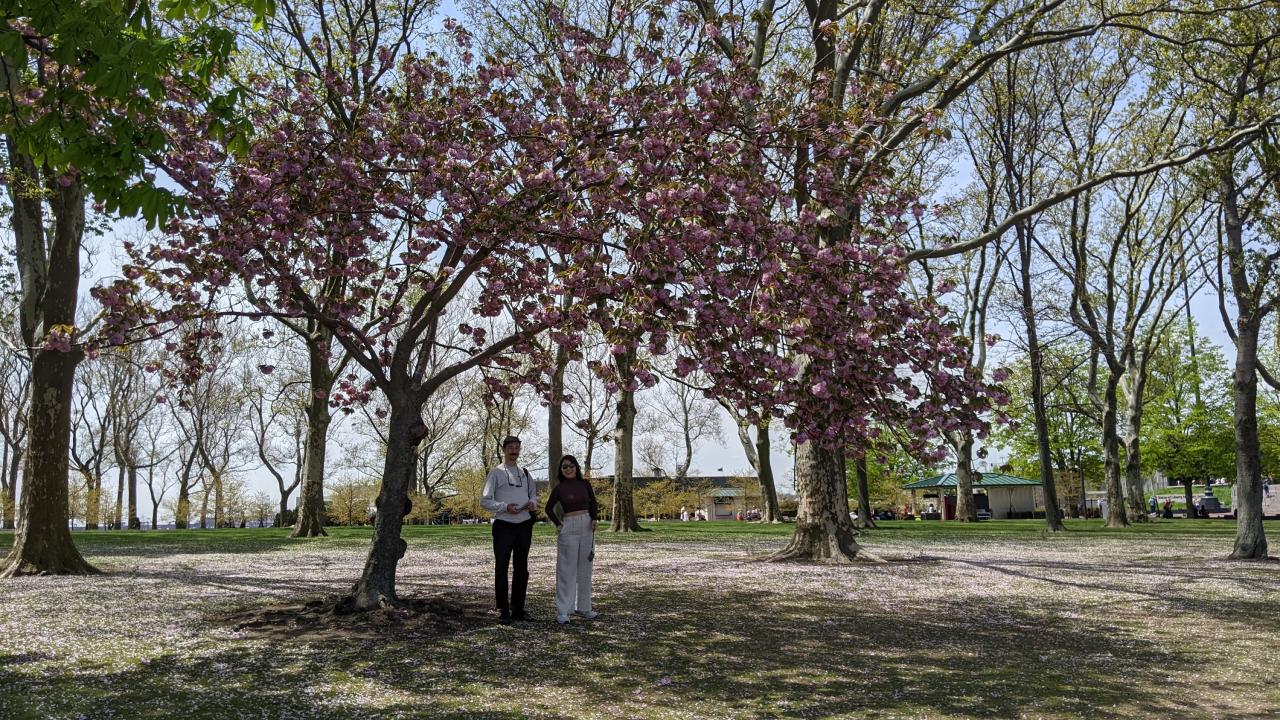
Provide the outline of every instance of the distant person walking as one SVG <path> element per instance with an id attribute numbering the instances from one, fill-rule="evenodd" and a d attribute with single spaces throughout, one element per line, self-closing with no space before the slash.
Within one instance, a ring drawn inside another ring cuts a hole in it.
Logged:
<path id="1" fill-rule="evenodd" d="M 502 444 L 504 462 L 490 471 L 486 477 L 481 499 L 481 506 L 495 514 L 492 531 L 495 560 L 495 601 L 500 613 L 499 623 L 508 624 L 514 620 L 530 620 L 524 610 L 528 583 L 528 558 L 534 521 L 531 512 L 537 508 L 537 489 L 528 471 L 516 464 L 522 448 L 520 438 L 507 435 Z M 509 600 L 507 568 L 513 565 Z"/>
<path id="2" fill-rule="evenodd" d="M 551 491 L 544 511 L 556 526 L 557 539 L 556 600 L 557 623 L 566 624 L 571 613 L 590 620 L 598 616 L 592 608 L 592 570 L 594 558 L 594 538 L 598 523 L 598 505 L 591 483 L 583 478 L 577 459 L 567 454 L 560 461 L 557 486 Z M 563 520 L 554 511 L 559 504 Z"/>

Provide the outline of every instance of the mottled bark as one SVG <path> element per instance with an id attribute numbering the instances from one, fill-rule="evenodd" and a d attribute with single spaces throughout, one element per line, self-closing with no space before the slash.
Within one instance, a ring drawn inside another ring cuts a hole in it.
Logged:
<path id="1" fill-rule="evenodd" d="M 16 258 L 21 281 L 20 324 L 23 338 L 31 353 L 31 379 L 28 410 L 28 444 L 25 460 L 19 527 L 11 551 L 0 565 L 0 577 L 31 574 L 96 573 L 75 548 L 68 525 L 68 470 L 70 446 L 72 389 L 76 368 L 83 355 L 79 350 L 63 351 L 45 348 L 51 333 L 74 327 L 80 275 L 80 253 L 84 224 L 84 194 L 78 178 L 48 183 L 46 189 L 53 214 L 53 240 L 46 245 L 40 199 L 35 191 L 40 185 L 34 162 L 21 152 L 12 138 L 7 138 L 11 175 L 8 184 L 13 207 L 12 226 L 16 243 Z M 3 76 L 6 89 L 16 88 L 16 69 L 5 60 Z"/>
<path id="2" fill-rule="evenodd" d="M 1236 510 L 1237 533 L 1230 557 L 1234 559 L 1265 559 L 1268 554 L 1268 546 L 1263 524 L 1260 444 L 1258 430 L 1256 401 L 1257 395 L 1257 354 L 1258 324 L 1241 308 L 1241 320 L 1237 324 L 1237 354 L 1233 377 L 1234 403 L 1233 417 L 1236 442 Z"/>
<path id="3" fill-rule="evenodd" d="M 796 452 L 796 472 L 795 485 L 799 500 L 794 534 L 787 545 L 768 559 L 777 561 L 802 560 L 829 563 L 849 563 L 857 561 L 882 562 L 879 558 L 863 550 L 855 540 L 856 533 L 849 516 L 845 470 L 837 454 L 810 442 L 798 446 Z"/>
<path id="4" fill-rule="evenodd" d="M 1229 163 L 1223 163 L 1222 181 L 1223 229 L 1225 233 L 1231 290 L 1237 306 L 1237 316 L 1235 325 L 1236 357 L 1233 373 L 1233 419 L 1235 435 L 1236 477 L 1236 511 L 1237 534 L 1230 558 L 1236 559 L 1265 559 L 1269 553 L 1263 525 L 1260 446 L 1257 417 L 1258 340 L 1263 315 L 1260 311 L 1260 293 L 1266 291 L 1267 282 L 1260 282 L 1261 288 L 1251 287 L 1247 273 L 1247 258 L 1243 240 L 1244 221 L 1239 209 L 1238 188 Z"/>
<path id="5" fill-rule="evenodd" d="M 976 506 L 973 496 L 973 467 L 972 462 L 974 439 L 971 431 L 965 430 L 948 433 L 957 457 L 956 472 L 957 492 L 956 515 L 955 519 L 964 522 L 977 522 Z"/>
<path id="6" fill-rule="evenodd" d="M 781 522 L 776 487 L 772 471 L 770 440 L 767 419 L 756 425 L 756 436 L 753 441 L 750 430 L 753 426 L 750 420 L 740 415 L 732 404 L 721 399 L 720 403 L 735 421 L 739 440 L 749 464 L 756 471 L 761 493 L 762 506 L 761 511 L 763 521 L 769 523 Z"/>
<path id="7" fill-rule="evenodd" d="M 20 503 L 21 522 L 11 551 L 0 567 L 0 577 L 35 574 L 85 574 L 97 572 L 81 555 L 73 543 L 68 524 L 68 461 L 72 383 L 79 354 L 40 349 L 33 357 L 30 414 L 30 442 L 24 469 L 25 482 Z"/>
<path id="8" fill-rule="evenodd" d="M 1126 527 L 1130 525 L 1125 507 L 1124 492 L 1120 469 L 1118 432 L 1116 428 L 1118 396 L 1117 389 L 1119 379 L 1116 373 L 1108 372 L 1103 401 L 1102 443 L 1104 454 L 1104 467 L 1107 498 L 1107 516 L 1105 526 L 1109 528 Z"/>

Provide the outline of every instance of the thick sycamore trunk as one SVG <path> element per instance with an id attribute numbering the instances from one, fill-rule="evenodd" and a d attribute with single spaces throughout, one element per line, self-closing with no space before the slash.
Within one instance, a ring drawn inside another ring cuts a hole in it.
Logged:
<path id="1" fill-rule="evenodd" d="M 9 185 L 13 209 L 12 230 L 17 242 L 16 257 L 22 284 L 20 318 L 23 340 L 32 348 L 25 462 L 18 528 L 11 551 L 0 565 L 0 577 L 33 574 L 76 574 L 97 572 L 79 553 L 69 531 L 68 463 L 70 446 L 72 389 L 75 370 L 83 354 L 78 350 L 66 352 L 43 349 L 52 332 L 60 326 L 74 326 L 80 274 L 80 252 L 84 223 L 84 198 L 82 184 L 74 178 L 68 183 L 47 182 L 48 202 L 53 211 L 54 228 L 52 242 L 46 243 L 40 199 L 20 189 L 40 185 L 34 162 L 7 137 L 11 175 Z M 12 88 L 17 84 L 12 64 L 4 60 L 5 87 Z"/>
<path id="2" fill-rule="evenodd" d="M 1258 324 L 1246 315 L 1243 307 L 1237 326 L 1237 356 L 1233 375 L 1234 405 L 1233 417 L 1236 443 L 1236 509 L 1237 531 L 1231 559 L 1265 559 L 1269 552 L 1263 524 L 1260 444 L 1257 417 L 1257 358 Z"/>
<path id="3" fill-rule="evenodd" d="M 956 472 L 957 488 L 956 520 L 963 522 L 977 522 L 976 506 L 973 496 L 973 483 L 974 477 L 972 461 L 973 447 L 974 442 L 972 433 L 966 430 L 952 433 L 952 442 L 957 458 Z"/>
<path id="4" fill-rule="evenodd" d="M 68 463 L 72 385 L 79 354 L 39 349 L 34 356 L 31 367 L 31 393 L 29 411 L 29 442 L 23 474 L 25 482 L 21 499 L 21 522 L 10 553 L 0 566 L 0 577 L 37 574 L 85 574 L 98 572 L 81 555 L 73 543 L 68 523 Z"/>
<path id="5" fill-rule="evenodd" d="M 879 558 L 864 551 L 855 540 L 856 533 L 849 516 L 845 470 L 837 454 L 810 442 L 797 446 L 795 487 L 800 499 L 794 533 L 787 546 L 768 558 L 775 561 L 802 560 L 830 563 L 849 563 L 857 561 L 882 562 Z"/>
<path id="6" fill-rule="evenodd" d="M 395 579 L 398 563 L 407 550 L 407 545 L 401 537 L 403 521 L 408 509 L 408 492 L 414 481 L 416 440 L 412 437 L 415 425 L 420 424 L 419 412 L 411 396 L 392 398 L 387 450 L 380 490 L 377 500 L 372 543 L 361 577 L 344 604 L 345 609 L 359 611 L 395 606 L 398 602 L 395 590 Z"/>

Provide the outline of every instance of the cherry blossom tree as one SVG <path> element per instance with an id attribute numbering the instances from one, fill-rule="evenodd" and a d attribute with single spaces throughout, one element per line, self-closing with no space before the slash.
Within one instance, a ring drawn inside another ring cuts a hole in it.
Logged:
<path id="1" fill-rule="evenodd" d="M 166 161 L 169 173 L 188 194 L 190 213 L 169 225 L 163 243 L 138 248 L 124 279 L 95 292 L 113 318 L 108 331 L 117 342 L 136 326 L 188 323 L 188 347 L 214 333 L 199 317 L 226 312 L 324 323 L 362 372 L 343 375 L 330 401 L 359 404 L 380 391 L 388 402 L 387 448 L 372 547 L 350 607 L 364 609 L 396 602 L 393 575 L 406 546 L 399 537 L 416 446 L 428 432 L 419 409 L 441 386 L 464 372 L 487 365 L 506 368 L 510 378 L 544 390 L 551 361 L 537 337 L 548 330 L 556 344 L 571 343 L 606 298 L 623 297 L 635 308 L 636 335 L 681 312 L 682 305 L 661 281 L 704 239 L 700 234 L 660 232 L 722 214 L 706 194 L 686 196 L 675 188 L 696 187 L 721 163 L 712 149 L 735 140 L 718 136 L 743 89 L 732 69 L 710 61 L 694 69 L 641 48 L 625 59 L 587 32 L 562 25 L 556 74 L 517 78 L 514 67 L 494 58 L 472 59 L 467 34 L 451 24 L 463 53 L 453 62 L 431 54 L 395 64 L 396 81 L 370 91 L 354 125 L 329 123 L 324 98 L 346 92 L 346 78 L 330 77 L 322 85 L 304 76 L 260 88 L 266 101 L 253 117 L 257 133 L 242 156 L 203 127 L 203 117 L 178 105 L 169 116 L 171 136 L 184 139 Z M 449 329 L 439 326 L 448 309 L 465 302 L 472 318 Z M 314 292 L 323 279 L 341 276 L 349 289 L 341 298 Z M 145 284 L 166 301 L 150 307 L 135 300 Z M 631 274 L 610 272 L 613 254 L 625 254 Z M 485 332 L 486 319 L 501 317 L 505 331 L 494 337 Z M 512 392 L 496 372 L 487 376 L 495 394 Z M 252 293 L 235 294 L 243 277 Z M 196 371 L 199 353 L 188 352 Z M 602 67 L 610 82 L 597 81 Z"/>

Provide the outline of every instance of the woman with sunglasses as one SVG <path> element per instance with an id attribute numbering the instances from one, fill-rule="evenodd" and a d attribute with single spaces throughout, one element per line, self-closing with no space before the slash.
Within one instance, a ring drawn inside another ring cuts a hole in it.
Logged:
<path id="1" fill-rule="evenodd" d="M 587 619 L 594 619 L 598 614 L 592 610 L 591 598 L 592 563 L 594 558 L 594 536 L 598 521 L 598 505 L 590 482 L 584 478 L 577 460 L 572 455 L 564 455 L 559 466 L 558 483 L 551 492 L 545 507 L 546 514 L 556 525 L 557 541 L 556 595 L 557 623 L 566 624 L 571 613 Z M 562 517 L 558 517 L 553 508 L 560 504 Z"/>

